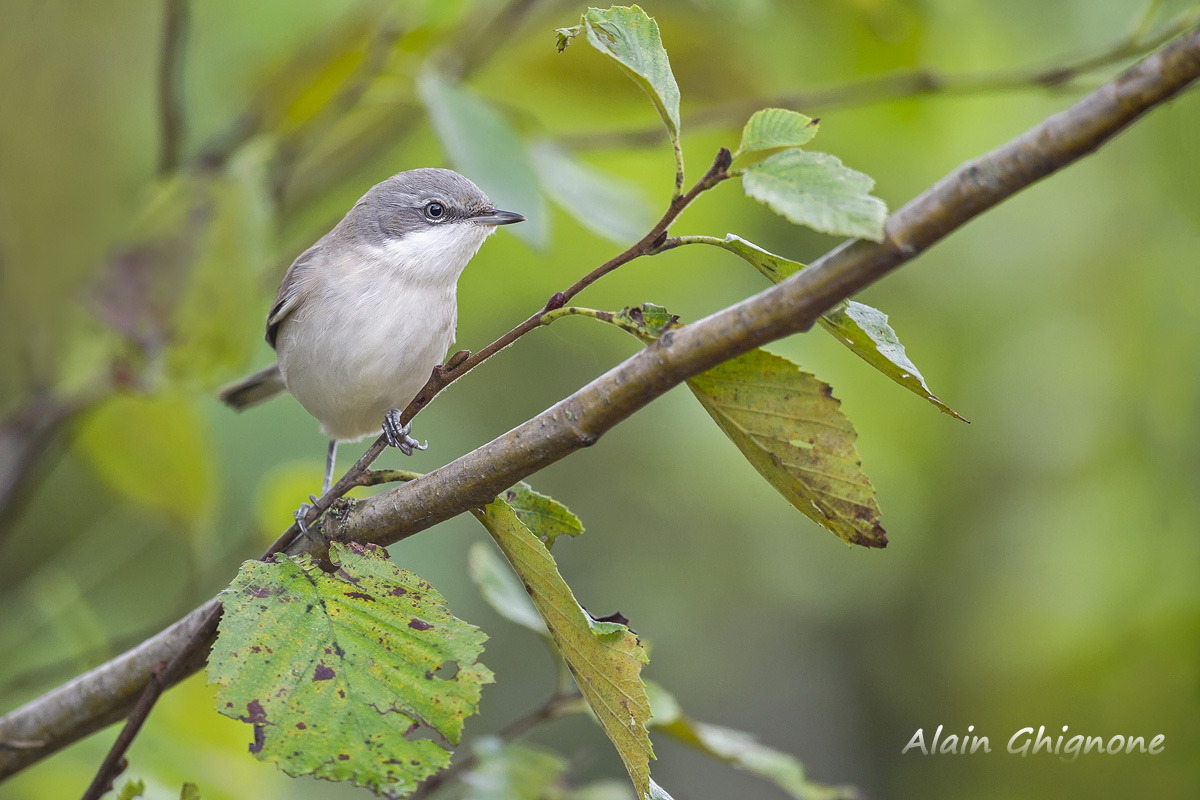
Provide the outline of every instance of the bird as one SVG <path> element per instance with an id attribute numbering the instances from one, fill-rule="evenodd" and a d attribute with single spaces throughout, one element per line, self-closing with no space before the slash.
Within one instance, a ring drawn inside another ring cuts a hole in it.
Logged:
<path id="1" fill-rule="evenodd" d="M 383 431 L 390 445 L 409 455 L 425 448 L 400 421 L 400 412 L 416 395 L 448 352 L 457 331 L 457 280 L 485 240 L 500 226 L 525 221 L 521 214 L 497 209 L 478 185 L 449 169 L 421 168 L 401 172 L 371 187 L 336 226 L 296 258 L 285 274 L 266 318 L 266 340 L 277 353 L 277 363 L 219 390 L 220 399 L 235 410 L 244 410 L 288 391 L 317 421 L 329 441 L 322 495 L 331 487 L 339 442 L 352 442 Z M 296 513 L 302 524 L 306 505 Z"/>

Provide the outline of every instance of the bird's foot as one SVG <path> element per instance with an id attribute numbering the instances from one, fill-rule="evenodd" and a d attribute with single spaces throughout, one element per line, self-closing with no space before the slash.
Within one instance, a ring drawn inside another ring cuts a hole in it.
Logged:
<path id="1" fill-rule="evenodd" d="M 312 508 L 312 504 L 304 503 L 295 511 L 294 518 L 302 533 L 307 536 L 309 533 L 307 518 L 308 513 Z M 314 497 L 310 495 L 310 499 L 316 501 Z"/>
<path id="2" fill-rule="evenodd" d="M 390 445 L 397 448 L 407 456 L 411 456 L 414 450 L 426 450 L 428 446 L 427 442 L 423 444 L 414 438 L 410 436 L 411 426 L 400 424 L 401 410 L 393 408 L 386 413 L 383 426 L 383 431 Z"/>

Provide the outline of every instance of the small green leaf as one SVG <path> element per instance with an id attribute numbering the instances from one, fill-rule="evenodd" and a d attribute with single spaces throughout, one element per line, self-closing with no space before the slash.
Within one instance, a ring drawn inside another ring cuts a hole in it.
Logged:
<path id="1" fill-rule="evenodd" d="M 894 330 L 888 324 L 887 315 L 875 308 L 853 301 L 845 301 L 820 318 L 820 324 L 851 350 L 895 382 L 928 400 L 945 413 L 965 422 L 969 422 L 930 391 L 921 372 L 908 357 Z"/>
<path id="2" fill-rule="evenodd" d="M 613 315 L 615 324 L 620 325 L 646 341 L 657 339 L 663 332 L 679 324 L 679 315 L 670 314 L 664 307 L 651 303 L 644 303 L 633 307 L 627 307 Z"/>
<path id="3" fill-rule="evenodd" d="M 181 790 L 180 800 L 201 800 L 201 795 L 197 785 L 192 783 L 184 783 Z"/>
<path id="4" fill-rule="evenodd" d="M 482 510 L 472 512 L 486 527 L 524 585 L 582 693 L 624 763 L 639 796 L 646 796 L 651 790 L 648 762 L 653 753 L 645 727 L 650 711 L 640 674 L 641 666 L 649 660 L 638 639 L 625 625 L 596 621 L 581 608 L 559 573 L 551 554 L 504 500 L 498 498 Z"/>
<path id="5" fill-rule="evenodd" d="M 124 783 L 117 796 L 116 800 L 135 800 L 144 796 L 145 789 L 145 782 L 140 779 L 130 779 Z"/>
<path id="6" fill-rule="evenodd" d="M 520 744 L 504 744 L 497 736 L 487 736 L 475 743 L 474 747 L 479 763 L 463 780 L 466 790 L 462 796 L 463 800 L 543 800 L 552 796 L 551 791 L 567 768 L 567 763 L 557 755 Z"/>
<path id="7" fill-rule="evenodd" d="M 653 225 L 653 215 L 638 187 L 617 180 L 594 170 L 551 142 L 544 141 L 536 144 L 531 148 L 532 159 L 543 188 L 550 197 L 585 227 L 598 235 L 620 244 L 638 241 Z"/>
<path id="8" fill-rule="evenodd" d="M 524 215 L 528 221 L 510 227 L 513 233 L 533 247 L 544 247 L 549 237 L 549 219 L 530 157 L 525 147 L 502 115 L 480 96 L 460 85 L 452 84 L 431 69 L 419 78 L 417 86 L 419 94 L 429 114 L 435 132 L 451 163 L 480 186 L 497 207 Z"/>
<path id="9" fill-rule="evenodd" d="M 870 481 L 863 472 L 855 446 L 856 432 L 841 410 L 829 386 L 785 359 L 762 350 L 754 350 L 724 363 L 687 381 L 689 386 L 711 416 L 757 470 L 794 507 L 850 544 L 881 548 L 888 543 Z"/>
<path id="10" fill-rule="evenodd" d="M 668 55 L 662 43 L 657 22 L 636 5 L 630 6 L 613 6 L 606 10 L 590 8 L 582 19 L 589 43 L 596 49 L 618 62 L 627 75 L 646 92 L 659 112 L 674 142 L 678 140 L 680 125 L 680 92 L 670 66 Z M 560 29 L 560 45 L 562 38 L 564 29 Z"/>
<path id="11" fill-rule="evenodd" d="M 969 422 L 930 391 L 921 373 L 909 358 L 895 333 L 887 323 L 887 316 L 881 311 L 854 301 L 844 301 L 817 321 L 842 344 L 895 382 L 931 402 L 942 411 L 965 422 Z M 769 252 L 733 234 L 727 234 L 725 239 L 703 236 L 687 237 L 689 241 L 717 246 L 735 253 L 754 266 L 775 284 L 806 267 L 804 265 Z"/>
<path id="12" fill-rule="evenodd" d="M 581 33 L 583 29 L 583 24 L 579 25 L 555 29 L 556 39 L 556 48 L 559 53 L 563 53 L 573 39 Z"/>
<path id="13" fill-rule="evenodd" d="M 810 141 L 817 133 L 819 122 L 804 115 L 790 110 L 777 108 L 767 108 L 753 114 L 744 127 L 740 146 L 734 154 L 735 159 L 742 155 L 755 154 L 764 157 L 782 149 L 802 146 Z"/>
<path id="14" fill-rule="evenodd" d="M 530 599 L 511 569 L 486 542 L 476 542 L 468 551 L 468 568 L 470 576 L 486 602 L 498 613 L 510 621 L 548 637 L 549 631 Z"/>
<path id="15" fill-rule="evenodd" d="M 486 635 L 450 614 L 441 595 L 422 579 L 391 564 L 382 547 L 333 544 L 329 556 L 337 572 L 328 575 L 308 555 L 292 559 L 279 555 L 273 563 L 247 561 L 223 596 L 224 613 L 208 667 L 209 682 L 219 684 L 217 707 L 222 714 L 254 725 L 254 741 L 249 748 L 260 760 L 275 761 L 290 776 L 308 775 L 332 781 L 347 780 L 376 792 L 402 796 L 449 761 L 449 753 L 429 738 L 412 737 L 424 725 L 451 743 L 459 742 L 465 716 L 476 713 L 482 685 L 492 681 L 492 673 L 478 661 Z M 437 673 L 450 663 L 458 667 L 451 678 Z"/>
<path id="16" fill-rule="evenodd" d="M 521 521 L 550 549 L 559 535 L 566 535 L 573 537 L 583 533 L 584 527 L 578 518 L 563 504 L 547 496 L 534 491 L 527 483 L 520 482 L 505 492 L 504 499 L 514 510 Z"/>
<path id="17" fill-rule="evenodd" d="M 170 514 L 181 522 L 194 525 L 211 517 L 216 488 L 216 466 L 206 419 L 194 400 L 178 393 L 152 396 L 117 395 L 108 399 L 85 418 L 77 439 L 77 445 L 99 477 L 112 488 L 144 506 Z"/>
<path id="18" fill-rule="evenodd" d="M 750 734 L 737 730 L 695 721 L 683 713 L 675 697 L 654 682 L 646 682 L 654 713 L 649 725 L 667 734 L 678 741 L 710 757 L 773 782 L 796 800 L 853 800 L 860 795 L 853 787 L 832 787 L 811 782 L 807 779 L 802 764 L 793 756 L 760 743 Z"/>
<path id="19" fill-rule="evenodd" d="M 887 209 L 882 200 L 869 194 L 875 183 L 869 176 L 846 167 L 833 155 L 789 149 L 747 167 L 742 174 L 742 186 L 747 195 L 763 203 L 792 222 L 832 235 L 851 236 L 878 241 L 883 241 Z"/>

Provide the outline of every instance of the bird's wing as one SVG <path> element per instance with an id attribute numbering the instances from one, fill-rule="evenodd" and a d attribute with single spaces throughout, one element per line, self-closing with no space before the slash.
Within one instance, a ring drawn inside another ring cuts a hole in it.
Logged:
<path id="1" fill-rule="evenodd" d="M 279 325 L 300 306 L 308 292 L 309 278 L 322 244 L 318 242 L 296 258 L 284 275 L 268 316 L 265 339 L 273 349 L 275 346 Z"/>

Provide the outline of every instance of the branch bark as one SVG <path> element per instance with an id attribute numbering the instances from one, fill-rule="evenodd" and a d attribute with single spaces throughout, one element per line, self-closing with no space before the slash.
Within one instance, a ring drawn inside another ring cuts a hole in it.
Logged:
<path id="1" fill-rule="evenodd" d="M 781 337 L 808 329 L 822 312 L 910 260 L 971 219 L 1024 188 L 1097 149 L 1147 111 L 1176 95 L 1200 76 L 1200 31 L 1197 27 L 1067 109 L 992 152 L 957 169 L 889 217 L 884 243 L 853 241 L 840 246 L 788 280 L 698 322 L 670 331 L 656 342 L 533 419 L 436 471 L 365 501 L 341 500 L 314 530 L 341 539 L 389 544 L 488 501 L 512 484 L 580 448 L 594 443 L 604 432 L 675 385 L 727 359 Z M 125 716 L 158 665 L 175 656 L 218 601 L 213 600 L 141 645 L 0 719 L 0 779 Z M 324 543 L 305 538 L 295 548 L 320 553 Z M 198 670 L 204 661 L 198 657 L 182 674 Z"/>

